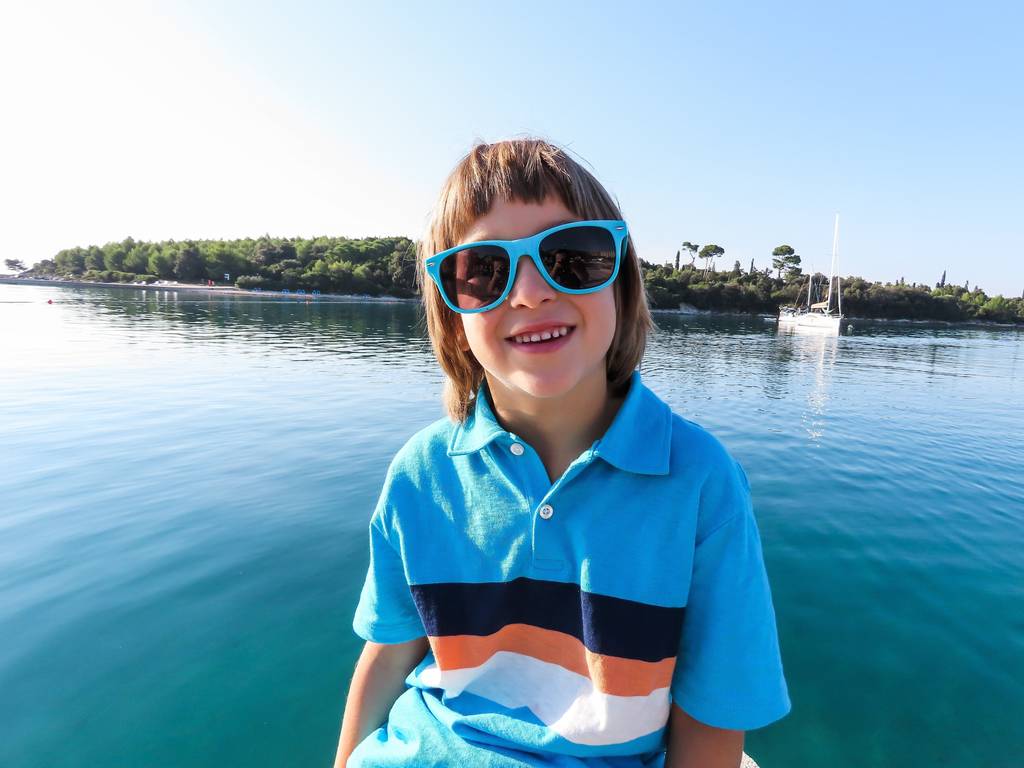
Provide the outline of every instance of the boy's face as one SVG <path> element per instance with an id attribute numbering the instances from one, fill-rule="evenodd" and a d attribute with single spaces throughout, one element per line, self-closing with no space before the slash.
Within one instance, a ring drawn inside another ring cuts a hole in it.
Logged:
<path id="1" fill-rule="evenodd" d="M 493 395 L 501 394 L 510 408 L 519 403 L 529 409 L 528 398 L 556 398 L 569 394 L 580 385 L 602 385 L 606 379 L 605 358 L 615 333 L 616 317 L 613 284 L 592 294 L 574 295 L 558 292 L 544 280 L 529 257 L 519 259 L 515 282 L 507 299 L 494 309 L 482 313 L 459 315 L 468 347 L 486 372 Z M 529 236 L 559 224 L 578 220 L 558 197 L 548 197 L 543 204 L 496 200 L 490 210 L 478 219 L 460 242 L 494 239 L 516 239 Z M 546 343 L 534 344 L 514 340 L 524 332 L 540 333 L 560 328 L 570 328 L 568 335 Z"/>

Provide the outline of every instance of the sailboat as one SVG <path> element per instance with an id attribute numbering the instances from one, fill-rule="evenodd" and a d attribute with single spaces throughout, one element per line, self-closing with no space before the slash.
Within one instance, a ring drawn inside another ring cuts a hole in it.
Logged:
<path id="1" fill-rule="evenodd" d="M 812 330 L 831 335 L 839 335 L 843 318 L 841 304 L 841 292 L 840 279 L 836 273 L 838 262 L 838 246 L 839 214 L 835 218 L 833 245 L 827 295 L 826 301 L 812 303 L 813 289 L 813 273 L 808 276 L 807 307 L 786 307 L 781 309 L 778 320 L 780 329 Z M 836 304 L 833 309 L 833 282 L 836 282 Z"/>

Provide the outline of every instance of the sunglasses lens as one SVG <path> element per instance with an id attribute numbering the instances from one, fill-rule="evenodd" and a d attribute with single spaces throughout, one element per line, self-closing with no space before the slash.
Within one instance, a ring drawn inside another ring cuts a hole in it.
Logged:
<path id="1" fill-rule="evenodd" d="M 613 275 L 616 262 L 616 252 L 614 238 L 611 232 L 601 227 L 581 226 L 561 230 L 546 237 L 540 244 L 540 257 L 549 275 L 560 286 L 572 290 L 593 288 L 607 283 Z"/>
<path id="2" fill-rule="evenodd" d="M 510 260 L 507 252 L 501 247 L 489 245 L 463 249 L 445 258 L 440 265 L 441 284 L 447 299 L 458 308 L 466 310 L 478 309 L 493 303 L 502 295 L 507 284 L 509 274 Z"/>

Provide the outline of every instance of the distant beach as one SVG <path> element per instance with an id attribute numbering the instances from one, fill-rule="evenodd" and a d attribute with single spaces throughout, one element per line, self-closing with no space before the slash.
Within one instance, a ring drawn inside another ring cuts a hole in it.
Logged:
<path id="1" fill-rule="evenodd" d="M 153 292 L 179 291 L 218 295 L 267 296 L 307 300 L 348 301 L 394 303 L 419 303 L 419 298 L 404 298 L 389 296 L 373 296 L 366 294 L 339 294 L 286 291 L 241 289 L 234 286 L 219 286 L 163 281 L 147 284 L 48 279 L 13 278 L 0 276 L 0 284 L 40 286 L 53 285 L 63 287 L 74 287 L 132 289 Z"/>

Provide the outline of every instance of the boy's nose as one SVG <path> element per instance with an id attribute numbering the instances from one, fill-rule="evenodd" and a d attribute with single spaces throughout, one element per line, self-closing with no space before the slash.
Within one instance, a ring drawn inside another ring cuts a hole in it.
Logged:
<path id="1" fill-rule="evenodd" d="M 508 298 L 509 303 L 513 306 L 528 307 L 534 307 L 546 301 L 554 299 L 556 293 L 544 279 L 529 256 L 522 256 L 518 262 L 516 278 Z"/>

